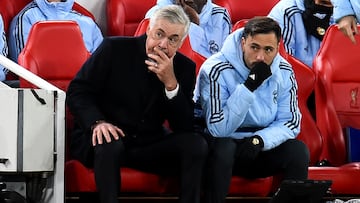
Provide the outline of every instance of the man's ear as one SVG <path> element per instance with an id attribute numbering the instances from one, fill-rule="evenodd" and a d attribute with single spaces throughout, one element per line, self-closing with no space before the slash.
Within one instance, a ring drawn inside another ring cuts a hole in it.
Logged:
<path id="1" fill-rule="evenodd" d="M 146 29 L 146 35 L 149 36 L 150 32 L 150 25 L 148 25 Z"/>
<path id="2" fill-rule="evenodd" d="M 245 39 L 246 41 L 245 37 L 241 37 L 241 45 L 243 46 L 245 43 Z"/>

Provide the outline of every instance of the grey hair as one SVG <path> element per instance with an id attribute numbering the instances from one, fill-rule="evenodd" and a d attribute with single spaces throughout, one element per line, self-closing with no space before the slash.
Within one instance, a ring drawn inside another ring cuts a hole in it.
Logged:
<path id="1" fill-rule="evenodd" d="M 150 18 L 149 26 L 152 28 L 157 20 L 160 19 L 164 19 L 174 24 L 180 24 L 184 25 L 184 35 L 182 39 L 183 40 L 185 39 L 188 34 L 190 25 L 190 20 L 186 13 L 184 11 L 182 7 L 178 5 L 167 5 L 156 10 L 154 13 Z"/>

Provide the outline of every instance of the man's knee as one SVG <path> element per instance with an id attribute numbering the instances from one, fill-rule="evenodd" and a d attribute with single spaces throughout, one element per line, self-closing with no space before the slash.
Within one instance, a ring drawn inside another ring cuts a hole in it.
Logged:
<path id="1" fill-rule="evenodd" d="M 188 133 L 184 134 L 186 137 L 185 139 L 187 140 L 185 146 L 186 150 L 187 148 L 188 153 L 192 154 L 192 156 L 196 156 L 200 158 L 202 158 L 207 157 L 208 153 L 208 144 L 206 140 L 201 134 L 197 133 Z"/>
<path id="2" fill-rule="evenodd" d="M 234 155 L 236 150 L 236 142 L 231 138 L 215 138 L 210 150 L 210 159 L 216 163 L 226 166 L 232 167 L 235 157 Z"/>
<path id="3" fill-rule="evenodd" d="M 114 140 L 109 143 L 106 142 L 102 144 L 97 144 L 95 147 L 95 157 L 100 156 L 107 156 L 109 155 L 114 157 L 118 156 L 125 150 L 123 142 L 120 138 L 119 140 Z"/>
<path id="4" fill-rule="evenodd" d="M 293 159 L 296 160 L 301 163 L 308 164 L 310 160 L 310 153 L 308 148 L 306 145 L 306 144 L 299 140 L 293 139 L 295 140 L 289 140 L 289 148 L 292 150 L 291 155 L 294 156 Z"/>

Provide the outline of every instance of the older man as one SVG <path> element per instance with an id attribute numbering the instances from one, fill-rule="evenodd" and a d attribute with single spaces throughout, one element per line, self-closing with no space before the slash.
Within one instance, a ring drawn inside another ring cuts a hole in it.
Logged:
<path id="1" fill-rule="evenodd" d="M 188 32 L 190 22 L 188 17 L 180 6 L 172 5 L 158 9 L 150 19 L 150 23 L 145 35 L 132 38 L 119 37 L 105 38 L 103 42 L 81 69 L 69 86 L 67 94 L 67 103 L 77 122 L 72 137 L 71 151 L 73 157 L 80 160 L 88 166 L 94 164 L 95 178 L 100 197 L 102 203 L 118 203 L 117 195 L 120 190 L 120 166 L 126 166 L 157 173 L 176 175 L 180 177 L 180 203 L 198 203 L 200 198 L 200 190 L 202 170 L 207 154 L 207 142 L 202 136 L 192 132 L 193 118 L 193 104 L 192 97 L 195 80 L 195 64 L 188 58 L 177 52 Z M 165 131 L 162 125 L 166 119 L 169 124 L 172 132 Z"/>

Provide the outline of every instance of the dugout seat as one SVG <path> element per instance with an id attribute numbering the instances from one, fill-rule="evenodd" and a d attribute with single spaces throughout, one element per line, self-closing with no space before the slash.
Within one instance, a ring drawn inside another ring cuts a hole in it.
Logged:
<path id="1" fill-rule="evenodd" d="M 77 23 L 73 21 L 41 21 L 34 24 L 29 34 L 28 41 L 19 56 L 18 61 L 19 64 L 50 83 L 65 91 L 67 90 L 68 85 L 87 58 L 90 56 L 90 52 L 88 52 L 83 41 L 80 29 Z M 20 79 L 20 87 L 33 87 L 26 80 Z"/>
<path id="2" fill-rule="evenodd" d="M 106 12 L 107 16 L 107 34 L 110 36 L 133 36 L 137 28 L 139 23 L 144 19 L 146 13 L 150 8 L 156 4 L 156 0 L 144 0 L 140 1 L 128 0 L 107 0 Z"/>
<path id="3" fill-rule="evenodd" d="M 213 3 L 226 8 L 228 11 L 230 15 L 231 19 L 233 25 L 238 21 L 242 19 L 249 19 L 256 16 L 267 16 L 270 11 L 275 4 L 281 0 L 259 0 L 255 1 L 251 0 L 213 0 Z"/>
<path id="4" fill-rule="evenodd" d="M 332 191 L 335 194 L 360 194 L 360 187 L 357 186 L 360 179 L 360 163 L 354 162 L 349 164 L 347 154 L 347 145 L 346 134 L 344 129 L 348 127 L 360 128 L 360 104 L 359 100 L 360 76 L 360 70 L 358 66 L 360 59 L 358 53 L 360 53 L 360 45 L 354 44 L 338 29 L 337 25 L 331 25 L 328 29 L 325 35 L 320 48 L 313 62 L 313 68 L 317 77 L 317 83 L 315 87 L 315 99 L 317 124 L 324 139 L 324 147 L 320 159 L 325 167 L 315 169 L 309 176 L 325 179 L 325 178 L 333 180 Z M 360 35 L 355 35 L 357 42 L 360 43 Z M 360 29 L 359 24 L 357 28 Z"/>

